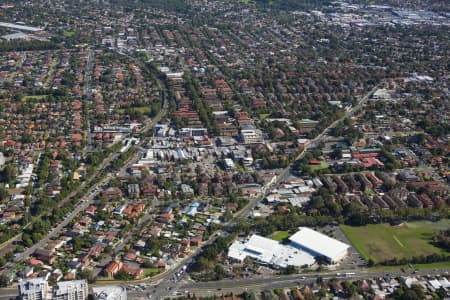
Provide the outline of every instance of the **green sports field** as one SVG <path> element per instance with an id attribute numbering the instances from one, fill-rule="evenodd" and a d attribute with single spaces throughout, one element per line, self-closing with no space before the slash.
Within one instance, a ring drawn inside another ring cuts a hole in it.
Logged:
<path id="1" fill-rule="evenodd" d="M 445 220 L 434 223 L 426 221 L 406 223 L 396 226 L 392 226 L 388 224 L 366 225 L 368 226 L 356 227 L 342 225 L 341 229 L 359 253 L 367 260 L 371 258 L 375 263 L 395 258 L 399 259 L 404 258 L 410 258 L 414 256 L 427 255 L 436 253 L 440 254 L 445 252 L 445 251 L 432 245 L 430 241 L 434 231 L 450 228 L 450 224 L 449 220 Z"/>

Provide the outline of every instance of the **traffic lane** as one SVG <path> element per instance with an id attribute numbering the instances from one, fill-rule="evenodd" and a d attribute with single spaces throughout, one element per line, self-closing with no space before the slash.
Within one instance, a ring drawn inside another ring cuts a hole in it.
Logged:
<path id="1" fill-rule="evenodd" d="M 344 273 L 337 275 L 337 273 L 315 274 L 298 274 L 294 276 L 286 277 L 281 276 L 262 278 L 258 278 L 238 280 L 231 280 L 203 283 L 192 283 L 177 285 L 170 284 L 166 282 L 157 287 L 152 287 L 142 291 L 129 291 L 130 296 L 138 298 L 151 295 L 155 299 L 160 299 L 164 297 L 175 297 L 180 296 L 179 293 L 185 294 L 187 292 L 191 294 L 206 296 L 210 296 L 228 292 L 239 293 L 246 291 L 259 291 L 278 288 L 287 288 L 312 284 L 316 282 L 319 277 L 323 280 L 337 279 L 343 281 L 348 280 L 352 281 L 362 279 L 369 279 L 385 277 L 410 276 L 419 276 L 447 274 L 448 269 L 429 270 L 417 271 L 417 273 L 409 272 L 372 272 L 365 271 L 353 273 L 349 276 Z"/>
<path id="2" fill-rule="evenodd" d="M 63 228 L 69 224 L 72 220 L 74 218 L 92 202 L 88 201 L 86 202 L 82 202 L 78 205 L 77 205 L 75 210 L 71 213 L 69 217 L 66 218 L 61 222 L 53 229 L 43 239 L 36 244 L 27 249 L 18 256 L 15 259 L 16 262 L 19 262 L 26 258 L 27 258 L 38 249 L 43 247 L 49 242 L 52 237 L 59 234 Z"/>
<path id="3" fill-rule="evenodd" d="M 335 278 L 342 280 L 347 280 L 366 279 L 383 277 L 410 276 L 420 276 L 435 275 L 448 274 L 449 269 L 435 269 L 431 270 L 420 270 L 416 271 L 410 270 L 404 272 L 400 271 L 390 272 L 389 271 L 383 272 L 371 272 L 368 270 L 354 271 L 353 269 L 351 275 L 346 275 L 350 272 L 341 271 L 342 273 L 324 273 L 302 274 L 283 276 L 274 276 L 253 278 L 249 278 L 238 280 L 225 280 L 214 282 L 210 282 L 204 283 L 196 282 L 185 284 L 184 283 L 183 288 L 188 289 L 213 289 L 218 287 L 223 288 L 249 285 L 247 286 L 262 284 L 260 285 L 269 284 L 277 285 L 280 283 L 286 284 L 295 283 L 303 284 L 311 280 L 315 280 L 320 277 L 325 280 Z"/>

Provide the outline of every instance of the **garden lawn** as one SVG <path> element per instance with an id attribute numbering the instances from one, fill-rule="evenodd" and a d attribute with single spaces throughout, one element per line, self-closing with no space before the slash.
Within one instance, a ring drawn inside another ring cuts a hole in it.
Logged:
<path id="1" fill-rule="evenodd" d="M 435 223 L 426 221 L 420 222 L 406 223 L 396 226 L 392 226 L 388 224 L 380 224 L 357 227 L 342 225 L 341 229 L 356 249 L 366 260 L 371 259 L 376 263 L 395 258 L 399 259 L 404 258 L 408 259 L 417 256 L 423 255 L 425 256 L 436 253 L 441 254 L 447 251 L 433 246 L 430 242 L 434 231 L 445 229 L 450 227 L 449 220 L 446 220 Z"/>
<path id="2" fill-rule="evenodd" d="M 145 269 L 144 276 L 147 277 L 151 277 L 160 273 L 161 273 L 161 269 L 157 268 L 151 268 L 146 270 Z"/>
<path id="3" fill-rule="evenodd" d="M 25 102 L 28 101 L 32 102 L 36 102 L 41 100 L 47 97 L 49 95 L 26 95 L 28 96 L 23 96 L 21 100 Z"/>
<path id="4" fill-rule="evenodd" d="M 71 31 L 65 30 L 63 34 L 64 34 L 65 37 L 70 37 L 75 35 L 75 31 Z"/>
<path id="5" fill-rule="evenodd" d="M 320 165 L 310 165 L 309 167 L 312 171 L 319 170 L 327 169 L 329 166 L 329 164 L 325 161 L 321 161 Z"/>
<path id="6" fill-rule="evenodd" d="M 134 107 L 129 111 L 133 112 L 134 110 L 134 112 L 143 114 L 147 114 L 151 112 L 151 108 L 147 106 L 143 106 L 141 107 Z M 125 114 L 125 109 L 114 109 L 115 113 L 120 114 Z"/>
<path id="7" fill-rule="evenodd" d="M 290 233 L 286 231 L 277 231 L 279 232 L 275 232 L 271 237 L 272 239 L 280 242 L 289 237 L 290 235 Z"/>
<path id="8" fill-rule="evenodd" d="M 368 271 L 377 273 L 381 272 L 400 272 L 403 268 L 403 270 L 410 271 L 412 270 L 409 265 L 400 265 L 396 266 L 380 266 L 370 267 Z M 446 269 L 450 268 L 450 262 L 436 262 L 438 263 L 420 264 L 412 264 L 413 269 L 416 270 L 421 270 L 442 269 Z"/>

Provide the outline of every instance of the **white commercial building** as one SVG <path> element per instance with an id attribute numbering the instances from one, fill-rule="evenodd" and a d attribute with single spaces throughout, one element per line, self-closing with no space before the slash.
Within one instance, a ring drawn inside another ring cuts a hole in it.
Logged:
<path id="1" fill-rule="evenodd" d="M 12 23 L 0 22 L 0 27 L 3 27 L 18 30 L 34 32 L 40 31 L 44 30 L 42 28 L 36 27 L 27 26 L 14 23 Z"/>
<path id="2" fill-rule="evenodd" d="M 72 281 L 68 281 L 58 282 L 56 286 L 53 289 L 53 299 L 58 300 L 83 300 L 87 299 L 88 295 L 88 284 L 86 280 L 76 280 Z"/>
<path id="3" fill-rule="evenodd" d="M 27 187 L 30 183 L 33 176 L 33 172 L 34 164 L 33 166 L 32 162 L 21 167 L 20 170 L 21 174 L 16 177 L 18 178 L 16 178 L 19 183 L 16 184 L 16 188 L 23 188 Z"/>
<path id="4" fill-rule="evenodd" d="M 29 279 L 20 281 L 18 286 L 19 292 L 19 299 L 24 300 L 44 300 L 50 298 L 48 294 L 49 290 L 48 282 L 44 278 L 40 277 L 39 278 Z"/>
<path id="5" fill-rule="evenodd" d="M 127 298 L 126 288 L 122 286 L 100 286 L 98 287 L 94 287 L 93 289 L 94 299 L 97 300 L 126 300 Z"/>
<path id="6" fill-rule="evenodd" d="M 230 247 L 228 253 L 228 258 L 242 262 L 247 257 L 251 257 L 261 264 L 280 268 L 284 268 L 290 265 L 298 267 L 306 265 L 310 266 L 315 263 L 314 257 L 308 253 L 298 249 L 289 245 L 284 245 L 274 240 L 257 235 L 253 235 L 246 241 L 235 241 Z"/>
<path id="7" fill-rule="evenodd" d="M 235 165 L 232 159 L 228 158 L 225 158 L 223 164 L 225 169 L 228 170 L 233 170 L 235 169 Z"/>
<path id="8" fill-rule="evenodd" d="M 241 126 L 241 136 L 244 143 L 245 144 L 252 144 L 263 143 L 264 141 L 261 130 L 256 129 L 253 125 L 246 124 Z"/>
<path id="9" fill-rule="evenodd" d="M 344 258 L 348 254 L 348 250 L 350 246 L 333 238 L 327 236 L 321 233 L 305 227 L 300 227 L 299 231 L 289 238 L 291 245 L 297 248 L 308 252 L 314 256 L 322 256 L 326 258 L 329 263 L 335 263 Z"/>

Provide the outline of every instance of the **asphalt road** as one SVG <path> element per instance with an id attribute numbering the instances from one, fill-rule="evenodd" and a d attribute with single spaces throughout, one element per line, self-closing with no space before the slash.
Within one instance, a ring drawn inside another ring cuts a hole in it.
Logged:
<path id="1" fill-rule="evenodd" d="M 78 206 L 83 203 L 80 201 L 77 205 L 74 211 L 78 213 L 71 213 L 69 217 L 60 222 L 60 224 L 66 224 L 63 226 L 57 225 L 57 230 L 55 230 L 55 227 L 38 243 L 27 249 L 22 253 L 15 258 L 16 262 L 22 261 L 24 258 L 28 258 L 30 254 L 34 252 L 37 248 L 42 247 L 44 239 L 47 243 L 49 239 L 54 236 L 65 226 L 84 208 Z M 86 188 L 104 169 L 107 166 L 121 154 L 119 153 L 114 153 L 109 157 L 104 160 L 100 165 L 94 175 L 89 178 L 86 182 L 84 182 L 77 188 L 62 200 L 59 204 L 61 207 L 65 204 L 82 190 L 90 191 L 100 185 L 99 184 Z M 12 238 L 8 241 L 2 244 L 1 249 L 6 247 L 10 247 L 15 242 L 21 240 L 22 236 L 22 232 L 16 236 Z"/>
<path id="2" fill-rule="evenodd" d="M 91 189 L 92 193 L 85 197 L 86 201 L 80 201 L 73 211 L 69 215 L 69 216 L 65 218 L 55 227 L 53 227 L 51 231 L 42 239 L 37 243 L 27 249 L 19 255 L 15 257 L 15 262 L 19 262 L 30 257 L 31 254 L 38 249 L 45 247 L 48 242 L 54 237 L 59 235 L 65 226 L 66 226 L 82 211 L 88 207 L 92 203 L 94 198 L 98 193 L 95 189 L 102 184 L 110 180 L 109 176 L 96 185 L 95 187 Z"/>
<path id="3" fill-rule="evenodd" d="M 127 293 L 129 299 L 149 298 L 157 300 L 167 297 L 176 297 L 187 293 L 194 294 L 198 296 L 209 296 L 232 292 L 236 294 L 246 291 L 260 291 L 268 289 L 283 288 L 287 288 L 312 284 L 320 277 L 324 280 L 335 278 L 342 280 L 347 280 L 368 279 L 384 277 L 413 276 L 421 275 L 422 276 L 431 275 L 448 274 L 449 269 L 437 269 L 435 270 L 428 270 L 418 271 L 414 275 L 411 270 L 404 272 L 371 272 L 368 270 L 361 270 L 359 271 L 351 270 L 347 272 L 341 270 L 339 274 L 335 272 L 298 274 L 285 276 L 272 276 L 252 278 L 236 280 L 223 280 L 215 282 L 204 282 L 206 283 L 188 281 L 172 282 L 165 282 L 158 285 L 151 285 L 142 290 L 132 290 L 128 289 Z M 346 273 L 353 273 L 347 276 Z"/>
<path id="4" fill-rule="evenodd" d="M 247 291 L 261 291 L 269 289 L 282 288 L 288 288 L 313 284 L 320 277 L 324 280 L 328 280 L 334 278 L 341 280 L 347 280 L 370 279 L 384 277 L 413 276 L 441 275 L 447 274 L 450 270 L 446 269 L 437 269 L 433 270 L 423 270 L 413 274 L 412 269 L 405 272 L 370 272 L 369 270 L 351 271 L 353 275 L 346 275 L 346 271 L 340 271 L 339 275 L 335 272 L 298 274 L 283 276 L 278 275 L 237 280 L 224 280 L 213 282 L 194 282 L 187 280 L 183 280 L 175 282 L 172 280 L 160 280 L 153 284 L 149 284 L 143 289 L 134 290 L 127 286 L 127 293 L 128 299 L 152 299 L 159 300 L 168 297 L 175 297 L 183 295 L 187 293 L 198 296 L 206 296 L 219 295 L 232 292 L 238 294 Z M 7 288 L 5 289 L 0 289 L 0 300 L 8 300 L 17 296 L 18 294 L 17 288 Z M 103 285 L 101 282 L 90 286 Z"/>

